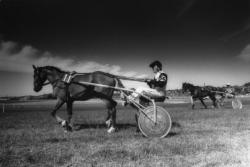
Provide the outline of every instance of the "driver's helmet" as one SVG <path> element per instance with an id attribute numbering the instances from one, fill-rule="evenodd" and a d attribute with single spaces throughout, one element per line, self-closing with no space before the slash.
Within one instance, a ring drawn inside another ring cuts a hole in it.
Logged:
<path id="1" fill-rule="evenodd" d="M 232 84 L 228 83 L 227 82 L 226 87 L 230 87 L 231 85 Z"/>

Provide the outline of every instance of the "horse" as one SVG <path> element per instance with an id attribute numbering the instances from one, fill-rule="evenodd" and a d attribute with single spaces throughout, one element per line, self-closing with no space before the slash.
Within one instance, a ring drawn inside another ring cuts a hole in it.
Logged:
<path id="1" fill-rule="evenodd" d="M 214 108 L 215 107 L 219 107 L 217 103 L 216 94 L 216 92 L 210 90 L 209 87 L 205 88 L 205 87 L 194 86 L 193 84 L 189 83 L 183 83 L 182 85 L 182 89 L 183 93 L 188 92 L 190 92 L 191 96 L 191 100 L 192 108 L 193 110 L 195 106 L 194 101 L 196 101 L 198 98 L 206 109 L 207 109 L 207 105 L 203 102 L 204 98 L 208 97 L 212 100 Z"/>
<path id="2" fill-rule="evenodd" d="M 56 67 L 51 66 L 37 67 L 33 65 L 34 73 L 34 84 L 33 82 L 34 87 L 34 91 L 37 92 L 41 91 L 44 85 L 51 84 L 53 89 L 53 94 L 57 100 L 56 104 L 54 108 L 51 112 L 52 117 L 67 131 L 72 131 L 73 125 L 71 124 L 73 103 L 75 101 L 85 101 L 94 98 L 98 98 L 103 100 L 107 108 L 107 112 L 106 123 L 108 127 L 108 133 L 113 133 L 116 129 L 116 108 L 117 102 L 112 99 L 113 94 L 115 89 L 93 86 L 79 83 L 82 82 L 88 82 L 92 83 L 101 84 L 114 87 L 117 85 L 119 87 L 124 87 L 120 80 L 114 75 L 107 73 L 99 71 L 88 73 L 79 73 L 72 78 L 71 82 L 67 83 L 62 80 L 65 75 L 70 73 L 65 71 L 64 71 Z M 66 102 L 67 114 L 67 120 L 63 119 L 56 114 L 57 110 Z M 49 81 L 46 83 L 44 82 Z"/>

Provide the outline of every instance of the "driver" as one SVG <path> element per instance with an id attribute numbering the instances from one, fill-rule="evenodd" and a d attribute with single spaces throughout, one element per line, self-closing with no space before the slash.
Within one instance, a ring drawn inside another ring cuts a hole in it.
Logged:
<path id="1" fill-rule="evenodd" d="M 232 86 L 228 83 L 226 85 L 225 92 L 225 96 L 229 98 L 235 97 L 234 96 L 234 91 Z"/>
<path id="2" fill-rule="evenodd" d="M 166 89 L 168 78 L 167 74 L 163 71 L 162 70 L 162 63 L 159 61 L 157 60 L 149 64 L 149 67 L 153 69 L 152 70 L 154 74 L 154 78 L 152 79 L 145 79 L 145 81 L 149 87 L 138 87 L 133 93 L 128 96 L 128 99 L 125 99 L 125 103 L 122 105 L 126 105 L 129 101 L 138 99 L 141 93 L 142 94 L 154 99 L 162 98 L 165 99 L 166 93 Z"/>

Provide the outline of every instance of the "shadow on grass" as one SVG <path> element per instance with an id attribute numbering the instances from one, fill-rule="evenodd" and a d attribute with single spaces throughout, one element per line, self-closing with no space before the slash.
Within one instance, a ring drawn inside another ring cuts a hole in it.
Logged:
<path id="1" fill-rule="evenodd" d="M 88 129 L 92 128 L 97 129 L 107 129 L 107 128 L 106 124 L 98 124 L 95 123 L 91 124 L 74 124 L 74 131 L 79 131 L 83 129 Z M 172 129 L 174 128 L 175 130 L 174 131 L 170 131 L 168 135 L 165 137 L 172 137 L 177 135 L 180 134 L 180 130 L 175 131 L 177 130 L 175 129 L 180 129 L 181 127 L 181 125 L 177 122 L 172 122 Z M 121 130 L 133 128 L 137 128 L 136 124 L 117 124 L 117 129 Z M 137 132 L 139 132 L 138 130 Z"/>
<path id="2" fill-rule="evenodd" d="M 173 137 L 179 135 L 181 131 L 180 132 L 181 126 L 178 122 L 172 122 L 172 126 L 170 131 L 166 137 L 165 138 Z"/>
<path id="3" fill-rule="evenodd" d="M 81 130 L 82 129 L 87 129 L 91 128 L 98 129 L 103 129 L 103 128 L 107 129 L 107 125 L 105 124 L 100 124 L 94 123 L 92 124 L 74 124 L 74 130 L 77 131 Z M 136 125 L 134 124 L 118 124 L 115 126 L 119 129 L 127 129 L 136 127 Z"/>
<path id="4" fill-rule="evenodd" d="M 38 151 L 31 153 L 29 152 L 23 155 L 24 162 L 25 160 L 27 164 L 41 166 L 39 165 L 45 166 L 49 166 L 53 164 L 53 166 L 60 165 L 60 166 L 68 162 L 73 156 L 73 154 L 71 153 L 69 153 L 65 150 L 61 151 L 60 152 L 60 153 L 55 152 L 51 152 L 47 153 L 42 151 Z"/>
<path id="5" fill-rule="evenodd" d="M 173 137 L 179 134 L 180 133 L 174 132 L 169 132 L 165 138 Z"/>
<path id="6" fill-rule="evenodd" d="M 140 155 L 137 155 L 134 151 L 130 151 L 123 149 L 113 149 L 105 148 L 100 150 L 99 150 L 94 153 L 90 155 L 85 159 L 85 163 L 88 163 L 93 165 L 94 166 L 98 166 L 97 164 L 100 162 L 111 162 L 128 161 L 135 161 L 139 159 L 140 157 Z"/>
<path id="7" fill-rule="evenodd" d="M 82 129 L 86 129 L 91 128 L 98 129 L 107 128 L 107 125 L 103 123 L 100 124 L 96 123 L 91 123 L 89 124 L 74 124 L 74 130 L 77 131 Z M 119 129 L 127 129 L 135 127 L 137 127 L 136 124 L 131 124 L 127 123 L 129 124 L 116 124 L 116 127 Z M 179 128 L 182 126 L 177 122 L 172 122 L 172 129 L 173 127 L 177 128 Z"/>
<path id="8" fill-rule="evenodd" d="M 57 138 L 53 137 L 51 138 L 45 139 L 44 142 L 47 143 L 47 142 L 50 143 L 58 143 L 65 142 L 69 141 L 65 138 Z"/>
<path id="9" fill-rule="evenodd" d="M 59 150 L 53 150 L 49 152 L 47 152 L 39 150 L 35 150 L 31 152 L 24 151 L 17 154 L 15 151 L 11 151 L 10 149 L 7 150 L 2 152 L 0 158 L 0 166 L 6 167 L 15 166 L 60 166 L 68 162 L 73 156 L 73 154 L 62 149 L 58 151 Z"/>
<path id="10" fill-rule="evenodd" d="M 181 128 L 181 125 L 177 122 L 172 122 L 172 128 L 176 127 L 177 128 Z"/>

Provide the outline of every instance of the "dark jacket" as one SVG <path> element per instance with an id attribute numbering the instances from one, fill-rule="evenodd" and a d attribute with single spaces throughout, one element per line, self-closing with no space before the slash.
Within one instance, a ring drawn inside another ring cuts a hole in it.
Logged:
<path id="1" fill-rule="evenodd" d="M 151 80 L 146 83 L 148 84 L 150 88 L 156 89 L 158 91 L 166 91 L 166 89 L 168 78 L 167 74 L 162 71 L 160 71 L 155 75 L 154 79 Z"/>

